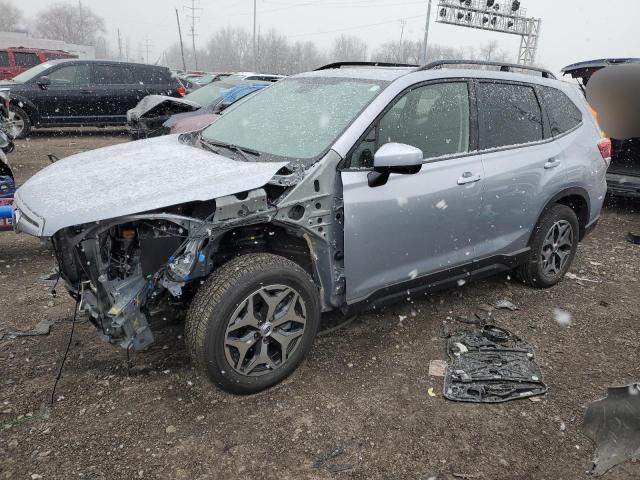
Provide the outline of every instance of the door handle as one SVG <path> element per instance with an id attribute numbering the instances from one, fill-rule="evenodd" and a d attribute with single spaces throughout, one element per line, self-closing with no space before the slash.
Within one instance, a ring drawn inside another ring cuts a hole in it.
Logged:
<path id="1" fill-rule="evenodd" d="M 466 172 L 462 174 L 462 176 L 457 180 L 458 185 L 467 185 L 465 184 L 475 183 L 481 180 L 481 175 L 479 174 L 474 174 L 471 172 Z"/>
<path id="2" fill-rule="evenodd" d="M 82 94 L 91 94 L 92 92 L 92 91 L 85 89 L 84 89 L 79 92 Z"/>
<path id="3" fill-rule="evenodd" d="M 556 158 L 552 158 L 547 161 L 544 166 L 545 169 L 550 169 L 557 168 L 559 165 L 560 167 L 561 162 L 560 160 Z"/>

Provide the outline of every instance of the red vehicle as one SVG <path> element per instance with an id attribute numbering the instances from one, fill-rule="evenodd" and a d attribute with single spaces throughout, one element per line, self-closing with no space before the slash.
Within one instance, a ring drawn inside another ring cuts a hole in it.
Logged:
<path id="1" fill-rule="evenodd" d="M 77 56 L 61 50 L 51 50 L 31 48 L 15 47 L 10 47 L 5 49 L 0 49 L 0 80 L 9 79 L 33 67 L 49 60 L 73 58 L 78 58 Z"/>

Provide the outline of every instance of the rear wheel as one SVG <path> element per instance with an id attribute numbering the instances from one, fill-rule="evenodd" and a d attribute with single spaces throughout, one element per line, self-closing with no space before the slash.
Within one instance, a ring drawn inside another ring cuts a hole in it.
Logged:
<path id="1" fill-rule="evenodd" d="M 206 371 L 211 380 L 224 390 L 231 393 L 244 394 L 256 393 L 280 382 L 295 370 L 311 347 L 319 326 L 320 312 L 318 290 L 309 274 L 292 261 L 272 254 L 248 254 L 230 261 L 213 274 L 199 290 L 188 313 L 185 330 L 188 348 L 194 362 Z"/>
<path id="2" fill-rule="evenodd" d="M 9 131 L 14 138 L 26 138 L 30 133 L 32 128 L 32 124 L 29 117 L 25 111 L 17 106 L 13 105 L 10 107 L 8 123 Z"/>
<path id="3" fill-rule="evenodd" d="M 536 227 L 531 245 L 532 253 L 530 261 L 519 269 L 519 274 L 523 281 L 529 285 L 538 288 L 549 288 L 555 285 L 562 279 L 569 269 L 575 256 L 578 244 L 579 234 L 579 224 L 576 214 L 571 208 L 564 205 L 557 204 L 544 214 Z"/>

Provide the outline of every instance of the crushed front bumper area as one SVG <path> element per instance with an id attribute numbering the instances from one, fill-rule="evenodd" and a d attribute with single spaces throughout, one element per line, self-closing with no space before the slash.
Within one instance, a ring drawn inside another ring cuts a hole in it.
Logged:
<path id="1" fill-rule="evenodd" d="M 221 244 L 230 227 L 270 220 L 265 190 L 260 189 L 240 198 L 235 195 L 219 199 L 214 206 L 208 206 L 223 220 L 229 211 L 242 212 L 243 218 L 226 221 L 164 213 L 131 216 L 95 224 L 82 228 L 70 228 L 56 234 L 52 239 L 61 274 L 72 296 L 80 302 L 80 310 L 86 313 L 104 339 L 125 349 L 143 350 L 155 341 L 150 324 L 154 312 L 163 312 L 164 316 L 177 315 L 184 312 L 201 280 L 210 274 L 229 254 Z"/>

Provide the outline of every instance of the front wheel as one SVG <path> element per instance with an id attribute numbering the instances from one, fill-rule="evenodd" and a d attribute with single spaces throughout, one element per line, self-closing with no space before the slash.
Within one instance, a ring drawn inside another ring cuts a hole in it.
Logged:
<path id="1" fill-rule="evenodd" d="M 14 138 L 26 138 L 30 134 L 32 127 L 31 121 L 27 113 L 21 108 L 12 104 L 9 111 L 8 130 Z"/>
<path id="2" fill-rule="evenodd" d="M 575 212 L 568 206 L 557 204 L 547 211 L 542 217 L 536 227 L 531 245 L 532 253 L 531 260 L 520 268 L 519 275 L 526 284 L 538 288 L 549 288 L 557 284 L 568 271 L 576 254 L 579 237 L 579 224 Z"/>
<path id="3" fill-rule="evenodd" d="M 189 352 L 195 363 L 205 370 L 212 381 L 225 391 L 237 394 L 247 394 L 256 393 L 280 382 L 296 369 L 312 346 L 320 320 L 320 310 L 318 289 L 309 274 L 295 263 L 285 258 L 270 254 L 248 254 L 236 258 L 219 268 L 198 291 L 189 310 L 186 322 L 185 335 Z"/>

